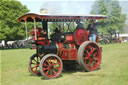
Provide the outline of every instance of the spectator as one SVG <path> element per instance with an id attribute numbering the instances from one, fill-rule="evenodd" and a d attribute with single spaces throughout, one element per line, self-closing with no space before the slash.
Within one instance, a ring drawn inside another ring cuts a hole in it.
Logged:
<path id="1" fill-rule="evenodd" d="M 95 24 L 93 20 L 90 20 L 90 24 L 89 24 L 87 29 L 89 32 L 89 40 L 95 42 L 96 42 L 97 30 L 97 26 L 96 28 L 97 24 L 96 22 Z"/>

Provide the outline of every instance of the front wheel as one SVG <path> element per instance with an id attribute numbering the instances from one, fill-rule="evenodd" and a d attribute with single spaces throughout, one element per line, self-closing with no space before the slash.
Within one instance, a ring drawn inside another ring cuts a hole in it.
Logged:
<path id="1" fill-rule="evenodd" d="M 82 44 L 79 48 L 78 51 L 78 62 L 83 69 L 88 72 L 90 71 L 97 70 L 99 68 L 101 60 L 101 54 L 99 46 L 94 42 L 87 41 L 83 43 Z"/>
<path id="2" fill-rule="evenodd" d="M 43 77 L 49 79 L 59 77 L 59 76 L 61 73 L 63 68 L 63 64 L 61 60 L 57 55 L 53 54 L 48 54 L 46 55 L 41 59 L 39 69 L 40 67 L 40 72 Z"/>
<path id="3" fill-rule="evenodd" d="M 29 72 L 33 75 L 39 75 L 40 73 L 39 69 L 40 57 L 36 54 L 35 54 L 31 56 L 28 63 L 28 68 Z"/>

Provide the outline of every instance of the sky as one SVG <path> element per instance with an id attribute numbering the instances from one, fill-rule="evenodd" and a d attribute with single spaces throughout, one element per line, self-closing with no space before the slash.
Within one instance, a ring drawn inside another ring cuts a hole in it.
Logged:
<path id="1" fill-rule="evenodd" d="M 35 13 L 39 13 L 41 8 L 45 8 L 49 10 L 51 11 L 49 12 L 53 13 L 53 10 L 55 13 L 55 9 L 59 11 L 56 11 L 56 13 L 64 13 L 62 14 L 67 13 L 69 14 L 74 13 L 89 14 L 90 10 L 91 10 L 91 6 L 94 4 L 92 3 L 96 0 L 17 0 L 19 1 L 24 5 L 26 5 L 29 10 L 30 8 L 30 12 Z M 79 12 L 78 13 L 78 8 L 79 10 L 81 7 L 81 11 L 80 9 Z M 76 9 L 77 11 L 77 12 L 75 11 Z"/>
<path id="2" fill-rule="evenodd" d="M 26 5 L 29 10 L 30 8 L 30 12 L 33 13 L 40 13 L 40 9 L 43 8 L 47 9 L 48 11 L 48 13 L 55 14 L 67 14 L 65 13 L 70 14 L 89 14 L 91 10 L 93 4 L 95 0 L 17 0 L 19 1 L 24 5 Z M 123 1 L 128 1 L 128 0 L 119 0 L 120 2 Z M 125 6 L 124 8 L 126 9 Z"/>

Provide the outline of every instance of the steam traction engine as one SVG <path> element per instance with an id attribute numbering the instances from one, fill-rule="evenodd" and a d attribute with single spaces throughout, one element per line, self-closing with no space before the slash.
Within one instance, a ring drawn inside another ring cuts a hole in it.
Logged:
<path id="1" fill-rule="evenodd" d="M 34 29 L 32 29 L 30 33 L 32 36 L 32 38 L 28 41 L 32 44 L 35 44 L 36 46 L 36 53 L 30 57 L 29 61 L 28 66 L 29 71 L 34 75 L 37 75 L 41 73 L 41 75 L 45 78 L 54 78 L 58 77 L 61 73 L 63 68 L 66 69 L 75 69 L 76 65 L 79 64 L 83 70 L 88 71 L 88 72 L 91 71 L 97 70 L 100 65 L 101 59 L 101 54 L 100 47 L 94 42 L 89 41 L 88 38 L 88 32 L 83 28 L 77 28 L 72 32 L 67 32 L 63 33 L 59 32 L 55 32 L 56 34 L 51 35 L 51 37 L 49 40 L 48 35 L 48 22 L 74 22 L 79 21 L 85 19 L 104 19 L 107 17 L 105 16 L 90 16 L 92 15 L 86 16 L 78 16 L 56 15 L 43 15 L 35 14 L 29 13 L 31 14 L 26 14 L 22 16 L 17 20 L 20 22 L 25 22 L 26 29 L 27 27 L 27 22 L 31 22 L 34 21 Z M 37 28 L 36 26 L 36 22 L 42 22 L 42 28 L 44 29 Z M 45 32 L 43 31 L 43 35 L 41 30 L 46 30 L 45 31 Z"/>

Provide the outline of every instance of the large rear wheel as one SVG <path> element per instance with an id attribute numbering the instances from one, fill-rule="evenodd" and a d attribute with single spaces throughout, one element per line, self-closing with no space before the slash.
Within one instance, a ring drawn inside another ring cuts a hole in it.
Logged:
<path id="1" fill-rule="evenodd" d="M 99 46 L 94 42 L 87 41 L 83 43 L 82 44 L 79 48 L 78 51 L 78 62 L 83 69 L 88 72 L 90 71 L 97 70 L 99 68 L 101 60 L 101 54 Z"/>
<path id="2" fill-rule="evenodd" d="M 61 73 L 63 68 L 63 65 L 61 60 L 57 55 L 53 54 L 48 54 L 46 55 L 42 58 L 40 62 L 40 67 L 39 65 L 41 74 L 44 78 L 51 79 L 49 78 L 54 78 L 58 77 Z"/>

